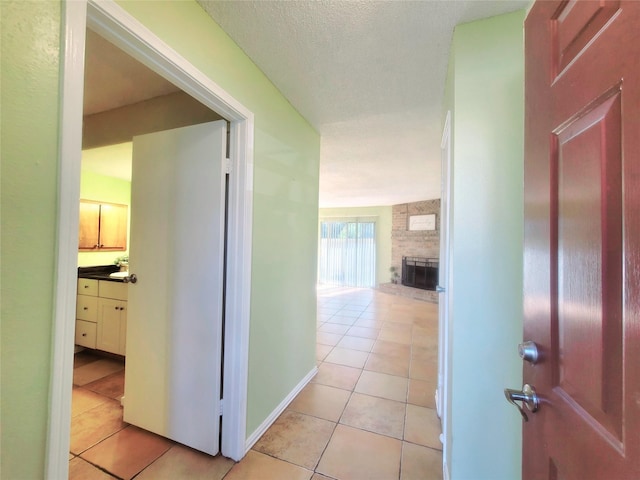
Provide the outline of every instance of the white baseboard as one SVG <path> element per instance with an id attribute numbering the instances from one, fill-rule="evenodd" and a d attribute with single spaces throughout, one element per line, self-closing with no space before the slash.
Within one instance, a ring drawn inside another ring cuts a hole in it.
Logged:
<path id="1" fill-rule="evenodd" d="M 275 421 L 298 394 L 310 381 L 316 374 L 318 370 L 316 365 L 312 370 L 306 375 L 261 424 L 247 439 L 245 443 L 245 455 L 252 447 Z"/>

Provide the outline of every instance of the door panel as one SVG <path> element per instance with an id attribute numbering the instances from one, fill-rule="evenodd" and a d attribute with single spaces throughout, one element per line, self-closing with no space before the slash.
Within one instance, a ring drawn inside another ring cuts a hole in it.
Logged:
<path id="1" fill-rule="evenodd" d="M 540 362 L 524 364 L 524 382 L 533 386 L 541 398 L 540 408 L 523 427 L 523 479 L 640 479 L 640 375 L 635 367 L 640 360 L 639 282 L 640 208 L 638 189 L 640 177 L 640 81 L 640 1 L 539 1 L 533 6 L 525 23 L 526 116 L 525 123 L 525 316 L 524 339 L 536 342 L 541 352 Z"/>
<path id="2" fill-rule="evenodd" d="M 220 121 L 134 137 L 132 179 L 130 272 L 137 274 L 138 281 L 129 287 L 124 414 L 125 421 L 213 455 L 218 452 L 221 367 L 221 352 L 225 187 L 224 161 L 226 150 L 226 121 Z"/>

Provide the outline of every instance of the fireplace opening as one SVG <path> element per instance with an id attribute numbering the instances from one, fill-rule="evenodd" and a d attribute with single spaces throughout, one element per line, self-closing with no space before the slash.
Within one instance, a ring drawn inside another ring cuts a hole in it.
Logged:
<path id="1" fill-rule="evenodd" d="M 435 291 L 438 283 L 438 276 L 439 260 L 434 258 L 414 257 L 403 257 L 402 262 L 402 284 L 411 287 Z"/>

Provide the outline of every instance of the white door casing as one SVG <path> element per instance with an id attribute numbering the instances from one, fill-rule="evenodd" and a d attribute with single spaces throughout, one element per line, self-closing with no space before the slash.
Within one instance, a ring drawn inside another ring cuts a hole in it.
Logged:
<path id="1" fill-rule="evenodd" d="M 449 254 L 451 229 L 450 230 L 451 194 L 451 111 L 447 111 L 441 144 L 441 201 L 440 224 L 439 293 L 439 303 L 438 310 L 439 314 L 438 369 L 438 381 L 436 395 L 436 401 L 437 413 L 441 420 L 443 451 L 443 466 L 444 478 L 448 478 L 447 454 L 448 450 L 449 413 L 448 404 L 451 385 L 449 377 L 450 357 L 450 319 L 449 310 L 451 294 L 451 282 L 450 275 L 451 271 Z"/>
<path id="2" fill-rule="evenodd" d="M 228 321 L 224 341 L 225 358 L 223 386 L 227 405 L 222 424 L 222 454 L 239 461 L 247 451 L 246 432 L 249 321 L 251 290 L 251 262 L 254 117 L 252 113 L 172 49 L 112 0 L 78 0 L 64 3 L 62 16 L 64 41 L 61 54 L 61 90 L 58 207 L 58 231 L 53 330 L 53 347 L 45 476 L 52 479 L 67 478 L 70 426 L 75 314 L 78 213 L 80 193 L 80 167 L 82 136 L 82 105 L 84 74 L 85 29 L 88 25 L 99 34 L 225 118 L 230 121 L 229 153 L 231 170 L 228 195 L 227 259 L 225 316 Z"/>

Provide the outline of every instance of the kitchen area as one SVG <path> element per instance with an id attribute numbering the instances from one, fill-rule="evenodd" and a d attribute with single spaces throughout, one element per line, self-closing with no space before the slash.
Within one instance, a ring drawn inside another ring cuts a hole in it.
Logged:
<path id="1" fill-rule="evenodd" d="M 128 267 L 129 226 L 130 180 L 108 175 L 93 166 L 103 163 L 102 158 L 110 158 L 122 162 L 130 162 L 131 144 L 120 144 L 84 151 L 81 179 L 81 198 L 79 207 L 78 264 L 78 278 L 75 329 L 76 352 L 87 349 L 124 356 L 126 345 L 128 283 L 134 279 L 129 276 Z"/>

